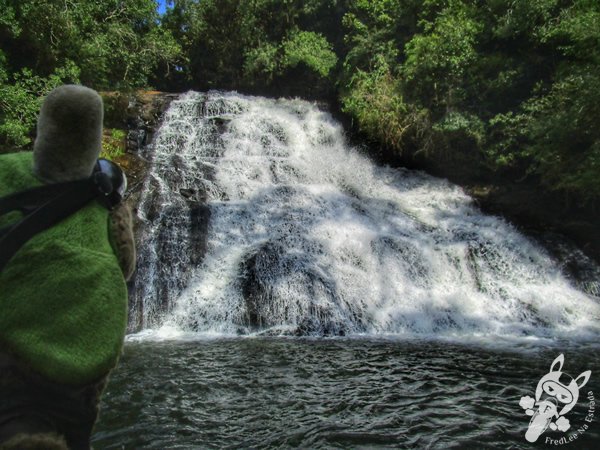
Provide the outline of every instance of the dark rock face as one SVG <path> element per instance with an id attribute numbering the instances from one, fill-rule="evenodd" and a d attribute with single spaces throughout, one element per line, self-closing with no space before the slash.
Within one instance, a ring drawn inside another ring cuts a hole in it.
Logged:
<path id="1" fill-rule="evenodd" d="M 155 133 L 160 125 L 163 115 L 172 101 L 179 96 L 175 94 L 152 92 L 139 92 L 130 95 L 118 94 L 104 96 L 105 104 L 108 113 L 105 119 L 105 124 L 117 128 L 123 128 L 127 129 L 126 148 L 126 154 L 116 160 L 126 173 L 128 181 L 128 190 L 125 200 L 135 214 L 139 203 L 141 190 L 149 169 L 149 163 L 143 156 L 144 149 L 151 144 Z M 140 228 L 139 223 L 135 223 L 136 229 Z"/>
<path id="2" fill-rule="evenodd" d="M 336 320 L 333 306 L 343 304 L 342 300 L 338 298 L 337 290 L 334 283 L 317 270 L 306 255 L 293 251 L 282 241 L 269 241 L 248 256 L 241 264 L 241 290 L 245 300 L 246 312 L 244 322 L 239 325 L 251 331 L 257 331 L 286 322 L 293 322 L 296 318 L 297 328 L 286 333 L 298 336 L 310 335 L 331 336 L 342 336 L 346 334 L 347 321 Z M 275 292 L 273 286 L 291 283 L 305 287 L 307 291 L 303 299 L 297 299 L 296 309 L 303 315 L 298 318 L 290 311 L 280 306 L 294 300 L 289 298 L 281 298 L 281 292 Z M 300 304 L 310 298 L 309 304 Z M 361 321 L 356 317 L 355 323 Z"/>
<path id="3" fill-rule="evenodd" d="M 541 243 L 549 249 L 551 253 L 560 253 L 555 247 L 556 236 L 560 236 L 560 240 L 566 242 L 571 241 L 581 249 L 583 253 L 598 263 L 600 259 L 600 210 L 590 205 L 584 206 L 567 202 L 564 197 L 559 197 L 556 193 L 544 191 L 534 184 L 524 182 L 520 184 L 508 183 L 501 181 L 492 182 L 487 190 L 471 188 L 467 190 L 478 202 L 483 211 L 490 213 L 501 215 L 517 225 L 525 233 L 537 239 L 541 235 L 551 234 L 555 237 L 551 239 L 540 239 Z"/>
<path id="4" fill-rule="evenodd" d="M 154 298 L 152 315 L 160 315 L 169 308 L 170 299 L 185 288 L 192 270 L 200 264 L 206 251 L 206 239 L 211 210 L 206 203 L 206 194 L 200 189 L 183 189 L 179 191 L 182 201 L 176 206 L 165 206 L 157 188 L 150 190 L 154 197 L 144 201 L 146 205 L 146 221 L 142 222 L 138 215 L 143 187 L 147 180 L 151 164 L 146 158 L 156 132 L 169 105 L 179 95 L 154 92 L 143 92 L 130 95 L 125 103 L 122 98 L 117 104 L 122 109 L 113 113 L 128 128 L 126 154 L 118 161 L 127 173 L 129 184 L 128 195 L 126 199 L 134 214 L 134 228 L 138 253 L 137 272 L 129 283 L 130 317 L 129 332 L 137 331 L 143 326 L 142 319 L 149 311 L 144 311 L 146 298 Z M 151 262 L 145 253 L 148 248 L 148 228 L 154 226 L 158 230 L 157 245 L 152 251 L 158 252 L 158 263 L 160 267 L 150 267 L 157 262 Z M 169 173 L 169 184 L 176 185 L 179 181 L 178 175 L 179 169 L 176 158 Z M 164 282 L 149 284 L 147 279 L 148 273 L 158 270 Z M 179 247 L 184 240 L 187 242 L 185 252 Z"/>
<path id="5" fill-rule="evenodd" d="M 550 253 L 558 262 L 562 272 L 577 288 L 590 295 L 600 297 L 600 267 L 588 256 L 572 242 L 566 239 L 563 235 L 550 232 L 544 232 L 534 236 Z"/>
<path id="6" fill-rule="evenodd" d="M 139 194 L 148 173 L 149 163 L 142 155 L 145 148 L 151 144 L 155 133 L 160 125 L 164 113 L 170 104 L 179 95 L 173 94 L 152 92 L 148 93 L 141 92 L 119 99 L 117 106 L 120 110 L 113 113 L 116 117 L 111 120 L 119 120 L 118 125 L 127 129 L 126 150 L 125 156 L 117 160 L 127 173 L 129 185 L 128 192 L 131 206 L 136 209 L 139 202 Z"/>
<path id="7" fill-rule="evenodd" d="M 126 112 L 126 122 L 129 132 L 127 138 L 127 150 L 132 153 L 136 153 L 147 145 L 150 144 L 166 110 L 167 110 L 172 100 L 176 99 L 180 95 L 167 93 L 153 92 L 140 92 L 130 97 Z"/>
<path id="8" fill-rule="evenodd" d="M 205 202 L 191 201 L 189 210 L 190 216 L 190 231 L 189 235 L 191 238 L 191 253 L 190 260 L 193 267 L 199 266 L 202 261 L 207 249 L 207 239 L 208 227 L 211 214 L 209 206 Z"/>
<path id="9" fill-rule="evenodd" d="M 137 318 L 137 323 L 130 323 L 130 329 L 135 330 L 140 329 L 144 298 L 155 298 L 153 313 L 160 315 L 170 308 L 172 298 L 178 296 L 185 288 L 194 269 L 200 265 L 206 252 L 207 242 L 206 238 L 210 215 L 210 208 L 204 203 L 187 199 L 183 214 L 181 207 L 162 207 L 155 224 L 159 232 L 155 241 L 159 244 L 151 248 L 147 248 L 148 244 L 144 240 L 142 232 L 138 238 L 142 240 L 138 261 L 138 278 L 132 280 L 132 289 L 130 293 L 130 304 L 132 309 L 137 312 L 131 316 Z M 149 272 L 158 270 L 160 279 L 150 285 L 144 276 Z M 157 256 L 155 261 L 146 255 L 147 250 L 156 252 Z M 183 228 L 182 223 L 188 224 Z M 186 246 L 181 248 L 184 241 Z"/>

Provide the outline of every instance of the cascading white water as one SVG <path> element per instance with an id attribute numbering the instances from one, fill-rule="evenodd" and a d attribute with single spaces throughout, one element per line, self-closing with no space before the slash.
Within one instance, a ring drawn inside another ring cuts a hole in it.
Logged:
<path id="1" fill-rule="evenodd" d="M 233 334 L 265 330 L 305 334 L 399 333 L 419 336 L 440 335 L 522 335 L 551 336 L 596 331 L 600 312 L 598 298 L 574 288 L 546 252 L 501 219 L 481 214 L 459 187 L 419 172 L 377 166 L 346 144 L 341 126 L 315 105 L 301 100 L 273 100 L 228 93 L 188 93 L 172 103 L 148 157 L 153 165 L 139 212 L 146 225 L 138 294 L 144 301 L 145 326 L 170 330 Z M 190 223 L 189 196 L 208 204 L 210 216 L 203 259 L 195 262 L 190 242 L 197 238 Z M 157 317 L 157 304 L 168 304 Z"/>

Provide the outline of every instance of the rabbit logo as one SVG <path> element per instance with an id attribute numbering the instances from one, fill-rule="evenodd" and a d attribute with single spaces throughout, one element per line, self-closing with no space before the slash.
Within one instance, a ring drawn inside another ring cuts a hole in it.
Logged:
<path id="1" fill-rule="evenodd" d="M 522 397 L 519 404 L 525 411 L 527 415 L 532 416 L 528 429 L 525 435 L 527 441 L 536 442 L 539 437 L 548 427 L 554 431 L 558 430 L 564 432 L 570 428 L 570 421 L 564 416 L 577 404 L 580 389 L 588 382 L 591 374 L 589 370 L 582 373 L 575 379 L 561 370 L 564 363 L 564 355 L 560 354 L 553 362 L 548 373 L 539 380 L 535 394 L 535 400 L 528 396 Z"/>

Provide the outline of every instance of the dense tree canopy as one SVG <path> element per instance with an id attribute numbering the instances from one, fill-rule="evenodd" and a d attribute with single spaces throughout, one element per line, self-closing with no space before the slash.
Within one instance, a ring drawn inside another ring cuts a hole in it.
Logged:
<path id="1" fill-rule="evenodd" d="M 101 2 L 74 0 L 0 0 L 0 142 L 5 146 L 28 146 L 40 97 L 59 82 L 80 82 L 101 90 L 120 90 L 144 87 L 172 90 L 220 88 L 271 94 L 336 99 L 362 133 L 394 154 L 427 158 L 477 173 L 500 174 L 517 179 L 532 177 L 547 189 L 570 194 L 582 202 L 593 203 L 600 199 L 600 3 L 595 0 L 423 0 L 171 0 L 165 16 L 157 16 L 155 0 L 109 0 Z"/>
<path id="2" fill-rule="evenodd" d="M 395 152 L 427 152 L 431 158 L 461 165 L 468 160 L 470 170 L 476 173 L 477 169 L 509 172 L 513 178 L 536 177 L 546 188 L 574 194 L 580 202 L 594 202 L 600 198 L 600 136 L 598 132 L 600 120 L 600 3 L 592 0 L 539 0 L 528 2 L 489 0 L 475 2 L 458 0 L 430 0 L 423 2 L 403 0 L 355 1 L 349 3 L 348 12 L 344 17 L 345 37 L 350 46 L 344 58 L 344 84 L 339 88 L 345 110 L 355 117 L 361 129 L 376 141 L 385 143 Z"/>
<path id="3" fill-rule="evenodd" d="M 123 89 L 146 86 L 150 75 L 157 69 L 166 71 L 177 62 L 180 55 L 180 47 L 171 34 L 159 25 L 155 0 L 109 0 L 100 2 L 89 0 L 0 0 L 0 36 L 2 43 L 0 50 L 0 139 L 5 144 L 19 147 L 30 143 L 30 132 L 35 120 L 35 114 L 39 107 L 39 99 L 55 86 L 67 82 L 78 82 L 100 90 Z"/>
<path id="4" fill-rule="evenodd" d="M 163 24 L 182 44 L 188 61 L 184 71 L 187 85 L 200 89 L 214 88 L 227 89 L 258 89 L 269 88 L 288 80 L 288 75 L 293 74 L 293 83 L 306 78 L 305 87 L 320 83 L 320 88 L 325 90 L 324 83 L 331 83 L 332 78 L 328 78 L 337 63 L 337 56 L 322 29 L 325 23 L 323 17 L 331 14 L 336 1 L 264 0 L 241 1 L 237 0 L 179 0 L 171 2 L 171 7 L 163 18 Z M 339 10 L 338 19 L 343 13 Z"/>

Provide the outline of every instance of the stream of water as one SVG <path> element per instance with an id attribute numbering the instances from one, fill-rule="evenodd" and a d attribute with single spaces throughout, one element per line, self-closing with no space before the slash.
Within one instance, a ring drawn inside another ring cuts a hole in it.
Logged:
<path id="1" fill-rule="evenodd" d="M 190 92 L 173 102 L 155 139 L 145 152 L 151 166 L 138 212 L 143 221 L 138 274 L 132 296 L 134 328 L 104 400 L 104 411 L 94 439 L 95 448 L 315 447 L 466 448 L 531 448 L 524 437 L 530 418 L 518 404 L 522 396 L 534 395 L 537 383 L 560 353 L 565 354 L 565 371 L 574 377 L 588 369 L 593 371 L 569 417 L 574 426 L 567 432 L 547 430 L 535 445 L 557 447 L 545 440 L 571 436 L 573 448 L 591 448 L 600 436 L 597 418 L 573 439 L 577 426 L 585 425 L 594 394 L 600 395 L 600 362 L 598 358 L 600 270 L 590 263 L 586 282 L 571 279 L 545 249 L 499 218 L 482 214 L 459 187 L 422 173 L 378 166 L 347 144 L 342 127 L 316 105 L 300 100 L 276 100 L 216 92 L 206 94 Z"/>

